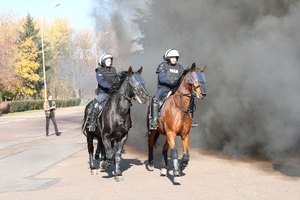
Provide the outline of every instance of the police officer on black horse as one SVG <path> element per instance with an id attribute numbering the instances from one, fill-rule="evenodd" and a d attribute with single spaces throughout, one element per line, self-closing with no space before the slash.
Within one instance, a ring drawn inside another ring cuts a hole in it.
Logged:
<path id="1" fill-rule="evenodd" d="M 98 82 L 98 87 L 97 87 L 95 92 L 97 96 L 93 101 L 93 104 L 88 123 L 88 127 L 90 132 L 94 132 L 96 129 L 96 120 L 102 110 L 103 107 L 105 102 L 108 98 L 110 95 L 110 91 L 115 90 L 111 87 L 114 87 L 113 84 L 117 79 L 118 81 L 118 76 L 116 70 L 116 68 L 112 66 L 113 61 L 113 57 L 110 53 L 106 53 L 102 55 L 101 55 L 99 59 L 99 64 L 98 62 L 99 67 L 95 69 L 97 82 Z"/>
<path id="2" fill-rule="evenodd" d="M 184 70 L 182 66 L 178 63 L 177 62 L 180 56 L 179 52 L 177 50 L 173 49 L 168 49 L 170 50 L 167 50 L 163 57 L 165 61 L 160 64 L 157 69 L 155 73 L 159 75 L 158 76 L 157 91 L 155 96 L 152 99 L 150 111 L 151 116 L 150 119 L 150 127 L 151 131 L 156 129 L 158 125 L 158 121 L 159 111 L 160 102 L 164 101 L 169 92 L 170 91 L 174 88 L 178 80 L 181 76 L 182 75 Z M 191 105 L 189 109 L 191 115 L 193 118 L 194 105 L 193 96 L 192 99 Z M 198 124 L 193 122 L 192 127 L 198 126 Z"/>

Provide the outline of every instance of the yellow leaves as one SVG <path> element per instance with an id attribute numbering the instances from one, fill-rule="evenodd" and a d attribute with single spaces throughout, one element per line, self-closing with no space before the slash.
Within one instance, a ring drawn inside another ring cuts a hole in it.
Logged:
<path id="1" fill-rule="evenodd" d="M 31 95 L 36 93 L 35 84 L 39 81 L 41 81 L 41 78 L 37 72 L 39 68 L 39 63 L 37 62 L 38 52 L 38 47 L 36 43 L 31 39 L 33 38 L 28 38 L 28 39 L 21 43 L 20 48 L 19 46 L 18 50 L 15 74 L 23 81 L 22 85 L 19 89 L 20 94 L 27 94 Z"/>
<path id="2" fill-rule="evenodd" d="M 58 57 L 63 54 L 70 53 L 72 53 L 69 51 L 72 38 L 72 34 L 74 33 L 74 29 L 70 27 L 70 26 L 69 22 L 65 19 L 59 19 L 59 18 L 54 20 L 54 23 L 49 26 L 45 31 L 45 38 L 50 44 L 50 48 L 51 52 L 53 52 L 54 59 Z"/>
<path id="3" fill-rule="evenodd" d="M 0 14 L 0 91 L 2 90 L 13 91 L 15 86 L 16 85 L 18 81 L 14 74 L 14 70 L 15 54 L 16 53 L 15 48 L 15 42 L 17 33 L 15 29 L 14 28 L 14 20 L 12 15 L 8 14 L 9 15 Z"/>

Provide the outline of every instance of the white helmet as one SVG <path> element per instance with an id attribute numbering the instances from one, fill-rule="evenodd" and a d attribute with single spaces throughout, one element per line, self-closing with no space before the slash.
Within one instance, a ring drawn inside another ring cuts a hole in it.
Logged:
<path id="1" fill-rule="evenodd" d="M 167 50 L 164 56 L 163 55 L 164 60 L 169 61 L 170 57 L 177 57 L 177 61 L 179 57 L 180 56 L 178 51 L 174 49 L 170 49 L 168 50 Z"/>
<path id="2" fill-rule="evenodd" d="M 113 60 L 113 56 L 109 53 L 104 53 L 106 54 L 101 55 L 99 59 L 99 64 L 103 65 L 104 66 L 105 65 L 105 61 L 107 58 L 111 58 L 111 60 Z"/>

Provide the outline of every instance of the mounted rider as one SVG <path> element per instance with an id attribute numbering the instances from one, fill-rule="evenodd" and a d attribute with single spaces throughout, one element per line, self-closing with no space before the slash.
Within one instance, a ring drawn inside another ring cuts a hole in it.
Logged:
<path id="1" fill-rule="evenodd" d="M 116 68 L 112 66 L 113 61 L 113 57 L 110 53 L 106 53 L 102 55 L 101 55 L 99 59 L 99 64 L 98 62 L 99 67 L 95 69 L 97 82 L 98 82 L 98 85 L 95 92 L 97 96 L 93 101 L 93 104 L 91 112 L 88 123 L 89 125 L 89 131 L 94 132 L 96 128 L 96 119 L 100 113 L 103 107 L 103 104 L 107 99 L 110 95 L 110 91 L 114 90 L 113 85 L 114 81 L 118 80 L 118 76 L 116 70 Z"/>
<path id="2" fill-rule="evenodd" d="M 150 129 L 154 130 L 157 128 L 158 124 L 159 107 L 159 103 L 163 98 L 167 96 L 168 92 L 172 90 L 174 87 L 177 81 L 181 76 L 184 70 L 182 66 L 178 63 L 177 62 L 180 56 L 178 51 L 174 49 L 168 49 L 162 58 L 166 61 L 163 62 L 157 67 L 156 74 L 158 74 L 158 78 L 157 89 L 156 95 L 152 98 L 151 107 Z"/>
<path id="3" fill-rule="evenodd" d="M 178 63 L 177 62 L 180 56 L 179 52 L 175 49 L 170 49 L 165 52 L 163 58 L 165 61 L 163 62 L 157 67 L 156 74 L 158 74 L 158 78 L 157 89 L 156 95 L 152 98 L 151 106 L 151 110 L 150 115 L 151 113 L 150 122 L 150 127 L 151 131 L 156 129 L 158 125 L 159 107 L 160 103 L 159 102 L 164 100 L 164 99 L 168 94 L 175 86 L 178 80 L 182 75 L 184 70 L 182 66 Z M 189 109 L 191 116 L 193 116 L 194 107 L 193 96 L 192 99 L 191 105 Z M 192 124 L 193 127 L 197 126 L 199 126 L 195 123 Z"/>

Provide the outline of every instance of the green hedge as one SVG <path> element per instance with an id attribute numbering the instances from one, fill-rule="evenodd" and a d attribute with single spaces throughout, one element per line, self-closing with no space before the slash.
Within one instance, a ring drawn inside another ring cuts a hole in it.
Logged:
<path id="1" fill-rule="evenodd" d="M 31 110 L 36 110 L 43 109 L 44 100 L 37 100 L 35 101 L 11 101 L 7 102 L 8 106 L 9 113 L 17 112 L 21 112 Z M 57 99 L 58 100 L 54 100 L 57 108 L 62 107 L 67 107 L 76 106 L 80 105 L 81 100 L 79 99 L 65 99 L 61 100 Z"/>

